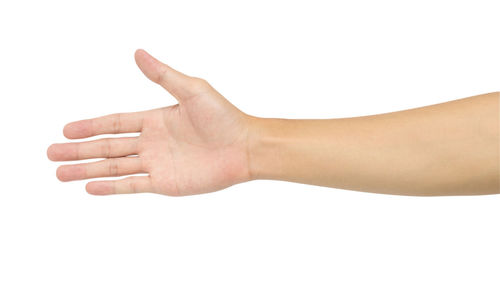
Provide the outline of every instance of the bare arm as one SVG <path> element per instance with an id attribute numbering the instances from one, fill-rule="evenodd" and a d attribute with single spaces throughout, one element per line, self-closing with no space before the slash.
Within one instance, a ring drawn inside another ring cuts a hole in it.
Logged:
<path id="1" fill-rule="evenodd" d="M 500 189 L 499 177 L 500 171 L 499 160 L 499 93 L 492 93 L 430 106 L 409 110 L 379 115 L 344 119 L 310 120 L 255 119 L 256 126 L 250 143 L 251 170 L 254 178 L 275 179 L 379 193 L 414 195 L 462 195 L 499 193 Z"/>
<path id="2" fill-rule="evenodd" d="M 500 193 L 499 124 L 499 93 L 493 93 L 416 109 L 372 116 L 341 119 L 311 120 L 264 119 L 247 115 L 236 108 L 204 80 L 185 75 L 156 60 L 140 49 L 136 54 L 136 62 L 146 76 L 172 94 L 180 102 L 175 105 L 142 112 L 114 114 L 97 118 L 73 122 L 65 126 L 64 135 L 70 139 L 80 139 L 103 134 L 140 133 L 137 137 L 119 138 L 106 138 L 90 141 L 50 145 L 47 154 L 52 161 L 63 161 L 102 158 L 96 162 L 62 165 L 57 170 L 57 177 L 63 181 L 108 177 L 129 176 L 121 179 L 91 181 L 87 185 L 87 192 L 98 195 L 149 192 L 171 195 L 188 195 L 216 191 L 241 182 L 258 179 L 275 179 L 370 192 L 413 195 L 458 195 Z"/>

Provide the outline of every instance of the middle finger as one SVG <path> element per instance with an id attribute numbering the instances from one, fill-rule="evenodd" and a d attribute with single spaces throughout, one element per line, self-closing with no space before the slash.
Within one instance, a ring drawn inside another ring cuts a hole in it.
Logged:
<path id="1" fill-rule="evenodd" d="M 109 158 L 122 157 L 137 154 L 137 147 L 138 137 L 127 137 L 125 138 L 107 138 L 96 140 L 83 142 L 54 144 L 50 146 L 47 152 L 49 159 L 56 161 L 63 161 L 80 160 L 96 158 Z"/>

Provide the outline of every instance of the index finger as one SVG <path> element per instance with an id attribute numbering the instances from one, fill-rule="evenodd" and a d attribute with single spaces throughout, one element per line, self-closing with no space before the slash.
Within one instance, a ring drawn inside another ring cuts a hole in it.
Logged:
<path id="1" fill-rule="evenodd" d="M 136 112 L 132 113 L 117 113 L 96 118 L 77 121 L 68 124 L 63 128 L 63 135 L 69 139 L 75 139 L 84 138 L 104 134 L 112 134 L 127 133 L 140 132 L 142 128 L 143 119 L 145 112 Z"/>

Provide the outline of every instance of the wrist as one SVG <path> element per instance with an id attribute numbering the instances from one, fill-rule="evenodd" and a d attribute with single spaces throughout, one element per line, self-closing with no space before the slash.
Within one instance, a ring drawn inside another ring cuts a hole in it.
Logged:
<path id="1" fill-rule="evenodd" d="M 281 162 L 284 158 L 282 154 L 283 152 L 283 146 L 286 141 L 285 124 L 288 120 L 283 119 L 263 118 L 249 116 L 247 142 L 247 148 L 248 170 L 250 180 L 265 179 L 279 179 L 279 174 L 282 166 Z"/>

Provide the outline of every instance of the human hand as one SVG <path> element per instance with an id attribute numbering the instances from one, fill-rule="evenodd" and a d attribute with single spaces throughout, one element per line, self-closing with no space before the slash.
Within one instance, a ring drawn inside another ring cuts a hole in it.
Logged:
<path id="1" fill-rule="evenodd" d="M 79 160 L 97 158 L 105 158 L 97 162 L 63 165 L 58 168 L 56 174 L 61 181 L 67 181 L 106 177 L 112 177 L 143 173 L 149 175 L 133 176 L 121 179 L 89 182 L 86 186 L 87 193 L 98 195 L 149 192 L 171 195 L 189 195 L 216 191 L 237 183 L 250 179 L 247 150 L 248 129 L 251 117 L 243 113 L 230 103 L 204 80 L 185 75 L 160 62 L 141 49 L 135 53 L 136 63 L 145 75 L 154 82 L 159 84 L 175 97 L 179 103 L 172 106 L 142 112 L 114 114 L 93 119 L 83 120 L 67 124 L 64 129 L 64 135 L 70 139 L 80 139 L 103 134 L 112 134 L 140 132 L 138 137 L 109 138 L 77 143 L 54 144 L 49 147 L 47 153 L 49 159 L 55 161 Z"/>

